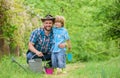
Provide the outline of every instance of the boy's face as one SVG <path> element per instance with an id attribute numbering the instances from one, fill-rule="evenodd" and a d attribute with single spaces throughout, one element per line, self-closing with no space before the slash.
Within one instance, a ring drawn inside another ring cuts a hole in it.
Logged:
<path id="1" fill-rule="evenodd" d="M 62 27 L 62 26 L 61 22 L 55 22 L 55 26 L 58 28 Z"/>

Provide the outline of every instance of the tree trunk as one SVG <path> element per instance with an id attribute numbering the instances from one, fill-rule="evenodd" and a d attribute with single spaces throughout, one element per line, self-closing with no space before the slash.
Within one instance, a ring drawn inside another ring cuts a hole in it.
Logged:
<path id="1" fill-rule="evenodd" d="M 0 57 L 2 57 L 4 55 L 9 55 L 10 53 L 9 45 L 8 45 L 6 40 L 5 39 L 3 35 L 2 26 L 4 26 L 5 18 L 5 16 L 2 10 L 3 8 L 4 7 L 0 6 Z M 2 4 L 1 2 L 0 4 Z"/>
<path id="2" fill-rule="evenodd" d="M 9 45 L 7 45 L 5 39 L 4 38 L 0 38 L 0 57 L 2 57 L 4 55 L 9 55 L 10 53 Z M 3 34 L 1 30 L 0 32 L 0 36 Z"/>
<path id="3" fill-rule="evenodd" d="M 12 46 L 10 49 L 10 54 L 12 54 L 16 56 L 20 56 L 19 46 L 15 46 L 14 49 Z"/>

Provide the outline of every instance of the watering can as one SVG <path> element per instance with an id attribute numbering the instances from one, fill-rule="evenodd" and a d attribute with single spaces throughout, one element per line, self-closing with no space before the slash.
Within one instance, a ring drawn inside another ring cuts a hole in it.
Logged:
<path id="1" fill-rule="evenodd" d="M 37 55 L 33 55 L 32 57 L 28 62 L 28 63 L 30 70 L 32 70 L 34 72 L 43 72 L 42 61 L 43 60 L 39 58 L 35 59 L 31 59 L 35 56 Z M 24 71 L 28 72 L 28 70 L 18 62 L 16 60 L 13 56 L 11 60 L 13 60 L 11 61 L 15 63 L 23 69 L 24 69 Z"/>
<path id="2" fill-rule="evenodd" d="M 53 74 L 53 68 L 50 68 L 46 67 L 46 62 L 44 62 L 44 66 L 42 66 L 42 59 L 39 58 L 35 59 L 31 59 L 36 55 L 32 55 L 34 56 L 28 61 L 30 69 L 35 72 L 45 72 L 47 74 Z M 43 55 L 43 59 L 46 61 L 45 57 Z"/>
<path id="3" fill-rule="evenodd" d="M 34 72 L 42 72 L 43 71 L 42 60 L 41 58 L 32 59 L 35 57 L 33 56 L 37 56 L 35 55 L 37 54 L 33 55 L 31 59 L 28 61 L 29 68 Z"/>
<path id="4" fill-rule="evenodd" d="M 72 53 L 68 53 L 67 56 L 68 61 L 72 61 Z"/>
<path id="5" fill-rule="evenodd" d="M 27 72 L 27 69 L 18 62 L 16 61 L 14 57 L 12 57 L 11 61 L 12 59 L 12 63 L 13 62 L 20 66 L 22 69 L 25 69 L 23 70 Z"/>
<path id="6" fill-rule="evenodd" d="M 43 67 L 42 64 L 42 59 L 40 58 L 33 59 L 34 56 L 37 56 L 35 55 L 31 56 L 33 57 L 28 61 L 28 63 L 30 70 L 32 70 L 34 72 L 39 73 L 43 72 L 47 74 L 53 74 L 53 68 L 48 68 L 47 69 L 46 64 L 45 62 Z M 14 57 L 12 57 L 12 62 L 16 63 L 18 65 L 27 72 L 28 72 L 27 69 L 18 62 L 16 61 Z M 46 61 L 45 57 L 43 55 L 43 57 L 45 60 Z"/>

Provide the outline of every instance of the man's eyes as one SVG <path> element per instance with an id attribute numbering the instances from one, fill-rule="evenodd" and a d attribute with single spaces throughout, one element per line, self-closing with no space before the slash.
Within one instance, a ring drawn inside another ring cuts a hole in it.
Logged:
<path id="1" fill-rule="evenodd" d="M 53 24 L 51 23 L 44 23 L 47 24 Z"/>

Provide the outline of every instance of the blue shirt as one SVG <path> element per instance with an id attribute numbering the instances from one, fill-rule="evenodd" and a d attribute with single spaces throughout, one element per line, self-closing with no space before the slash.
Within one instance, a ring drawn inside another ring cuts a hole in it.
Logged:
<path id="1" fill-rule="evenodd" d="M 30 42 L 34 43 L 34 46 L 37 50 L 42 52 L 45 53 L 51 52 L 51 47 L 53 44 L 52 39 L 53 41 L 53 34 L 52 30 L 48 36 L 45 35 L 45 32 L 43 28 L 37 28 L 39 29 L 35 29 L 31 34 L 30 38 Z"/>
<path id="2" fill-rule="evenodd" d="M 66 50 L 66 48 L 59 48 L 59 44 L 62 43 L 66 42 L 65 41 L 70 39 L 67 31 L 64 27 L 59 28 L 55 27 L 53 27 L 54 40 L 53 38 L 54 45 L 52 47 L 53 51 L 52 49 L 52 52 L 59 52 L 63 49 L 64 50 Z"/>

